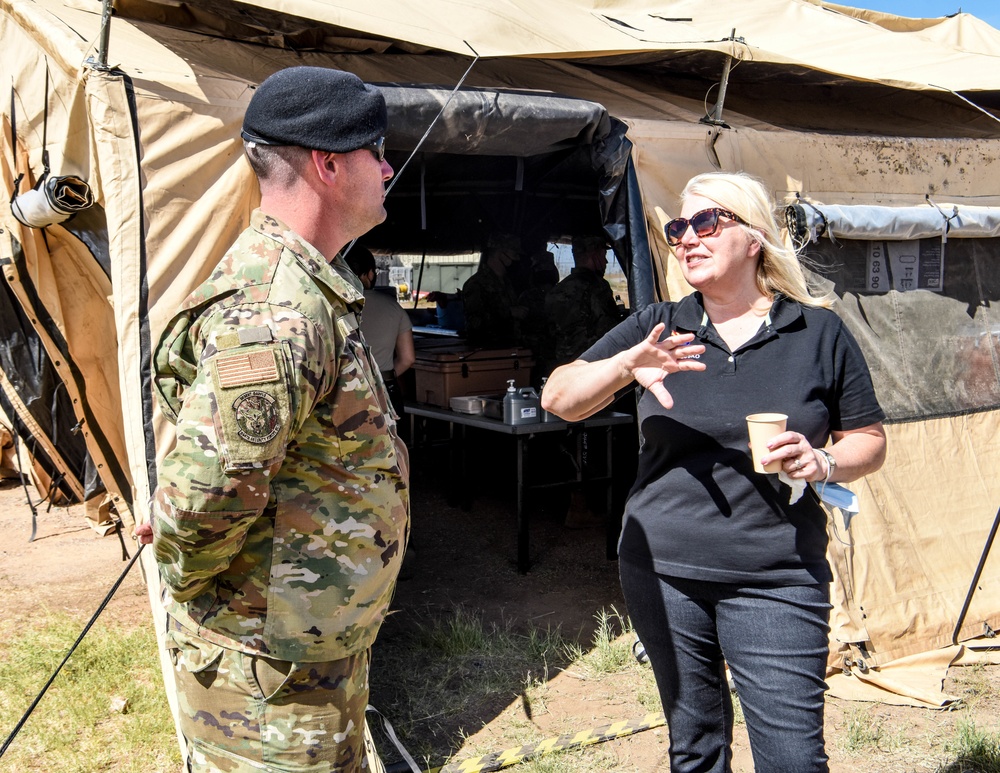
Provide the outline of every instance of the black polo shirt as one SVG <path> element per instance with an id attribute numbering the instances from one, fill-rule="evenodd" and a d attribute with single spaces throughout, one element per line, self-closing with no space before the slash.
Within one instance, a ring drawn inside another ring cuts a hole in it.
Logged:
<path id="1" fill-rule="evenodd" d="M 664 381 L 675 402 L 669 412 L 645 389 L 638 403 L 640 450 L 637 479 L 628 498 L 619 548 L 621 558 L 667 575 L 739 584 L 809 584 L 832 579 L 826 559 L 827 536 L 824 513 L 810 487 L 794 506 L 789 504 L 790 489 L 773 474 L 755 473 L 750 456 L 745 416 L 761 411 L 788 414 L 788 428 L 806 436 L 814 447 L 824 447 L 832 430 L 854 430 L 884 419 L 861 350 L 841 320 L 833 311 L 804 306 L 779 296 L 756 336 L 732 353 L 705 315 L 699 292 L 676 302 L 655 304 L 622 322 L 580 357 L 588 361 L 603 360 L 644 340 L 656 324 L 664 322 L 667 332 L 693 332 L 707 350 L 700 357 L 707 370 L 669 374 Z"/>

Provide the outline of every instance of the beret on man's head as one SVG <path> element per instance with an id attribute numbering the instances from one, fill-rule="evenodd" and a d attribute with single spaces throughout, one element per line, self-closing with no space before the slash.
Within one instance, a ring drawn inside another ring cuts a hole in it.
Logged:
<path id="1" fill-rule="evenodd" d="M 244 140 L 264 145 L 295 146 L 337 153 L 346 153 L 374 143 L 385 134 L 387 126 L 387 111 L 384 97 L 378 88 L 345 71 L 318 67 L 299 66 L 283 69 L 266 78 L 257 88 L 246 110 L 241 135 Z"/>

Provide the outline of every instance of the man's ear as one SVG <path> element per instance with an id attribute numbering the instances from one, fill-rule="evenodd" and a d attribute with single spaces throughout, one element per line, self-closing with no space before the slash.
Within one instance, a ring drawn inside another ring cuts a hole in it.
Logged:
<path id="1" fill-rule="evenodd" d="M 311 150 L 311 164 L 316 171 L 320 180 L 329 185 L 333 183 L 339 168 L 340 159 L 339 154 L 317 150 Z"/>

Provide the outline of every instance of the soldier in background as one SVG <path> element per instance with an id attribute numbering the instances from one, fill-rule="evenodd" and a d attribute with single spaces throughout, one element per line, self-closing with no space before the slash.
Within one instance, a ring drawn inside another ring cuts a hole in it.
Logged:
<path id="1" fill-rule="evenodd" d="M 489 238 L 483 251 L 478 269 L 463 285 L 462 292 L 466 328 L 465 333 L 466 340 L 471 344 L 482 347 L 496 347 L 516 345 L 521 341 L 520 323 L 527 315 L 527 309 L 518 303 L 518 294 L 511 278 L 510 267 L 521 258 L 521 246 L 518 237 L 508 234 L 493 234 Z"/>
<path id="2" fill-rule="evenodd" d="M 546 309 L 546 297 L 559 280 L 559 273 L 554 261 L 553 252 L 542 249 L 531 256 L 531 271 L 529 279 L 529 287 L 519 295 L 518 304 L 526 309 L 526 315 L 521 324 L 522 343 L 531 350 L 534 362 L 532 379 L 535 386 L 555 368 L 555 342 L 550 330 Z"/>
<path id="3" fill-rule="evenodd" d="M 136 530 L 141 542 L 151 542 L 166 593 L 168 650 L 175 668 L 180 728 L 187 742 L 187 770 L 196 773 L 257 770 L 352 773 L 371 770 L 364 736 L 370 648 L 388 611 L 407 538 L 409 519 L 408 462 L 378 369 L 365 344 L 357 320 L 364 300 L 358 279 L 338 255 L 345 245 L 385 220 L 384 186 L 394 173 L 382 154 L 388 114 L 381 91 L 346 72 L 316 67 L 293 67 L 275 73 L 258 86 L 245 113 L 242 135 L 246 154 L 260 185 L 261 205 L 208 280 L 189 297 L 160 338 L 155 357 L 158 398 L 164 415 L 177 425 L 176 443 L 159 466 L 151 520 Z"/>
<path id="4" fill-rule="evenodd" d="M 572 238 L 574 266 L 570 274 L 549 291 L 546 297 L 546 314 L 554 339 L 555 365 L 562 365 L 574 361 L 587 349 L 622 320 L 621 313 L 610 286 L 604 278 L 607 263 L 607 244 L 603 236 L 583 235 Z M 572 491 L 564 523 L 568 528 L 584 528 L 603 525 L 606 519 L 593 511 L 583 488 L 577 488 Z M 582 432 L 581 464 L 587 467 L 592 445 L 590 433 Z M 564 447 L 563 451 L 576 464 L 575 456 Z"/>
<path id="5" fill-rule="evenodd" d="M 550 290 L 546 298 L 546 312 L 555 342 L 555 364 L 559 365 L 574 361 L 583 352 L 621 321 L 621 314 L 610 286 L 604 278 L 607 263 L 607 245 L 604 237 L 587 235 L 574 237 L 572 243 L 574 266 L 570 274 Z"/>

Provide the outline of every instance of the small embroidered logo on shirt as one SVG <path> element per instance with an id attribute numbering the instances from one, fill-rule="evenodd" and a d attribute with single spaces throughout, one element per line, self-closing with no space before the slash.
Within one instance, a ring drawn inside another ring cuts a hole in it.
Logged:
<path id="1" fill-rule="evenodd" d="M 278 414 L 277 403 L 274 397 L 265 392 L 257 390 L 251 390 L 241 394 L 233 403 L 233 408 L 239 436 L 248 442 L 256 444 L 265 444 L 276 436 L 281 426 Z"/>

